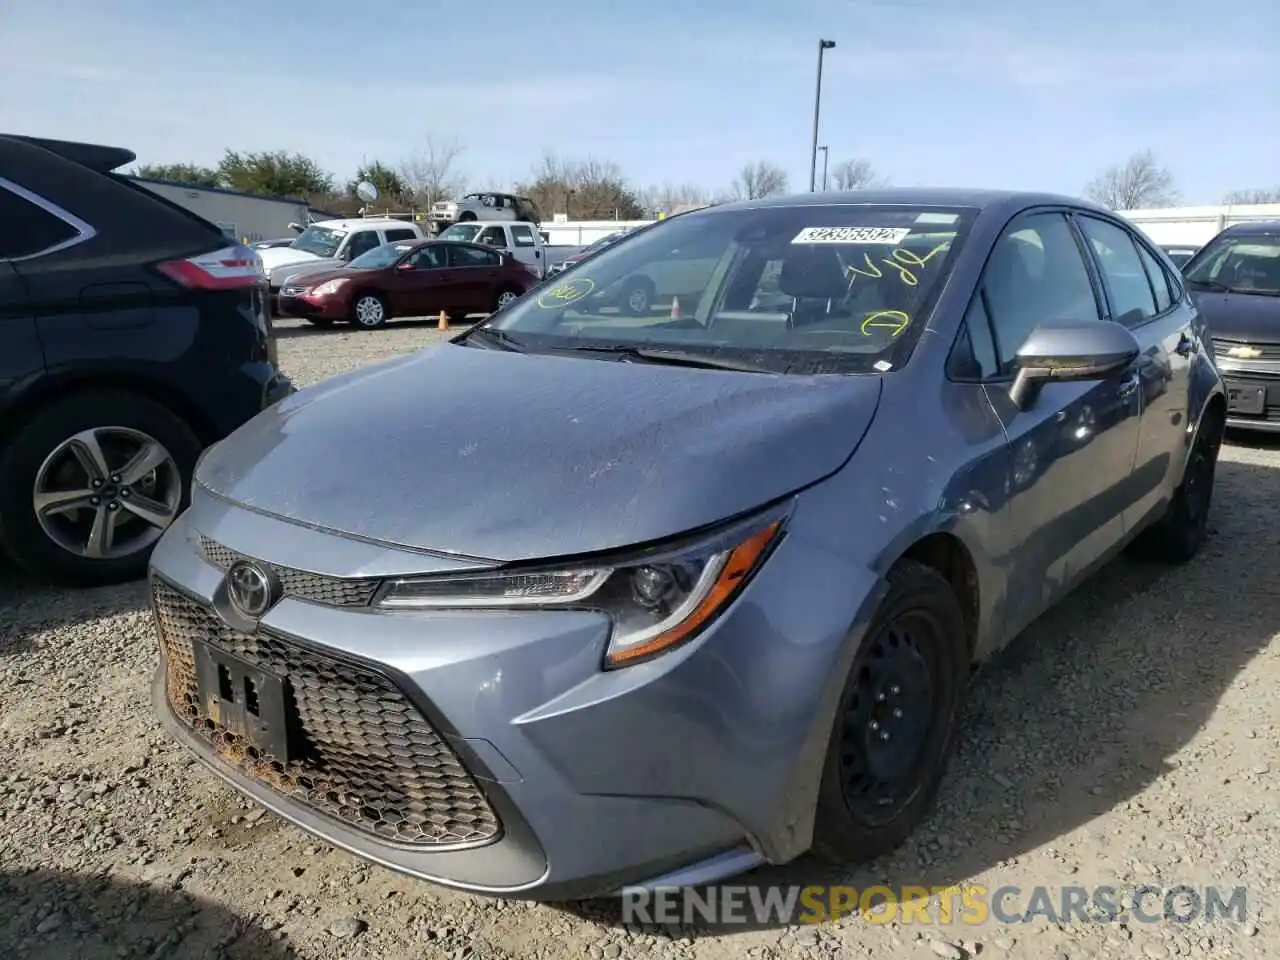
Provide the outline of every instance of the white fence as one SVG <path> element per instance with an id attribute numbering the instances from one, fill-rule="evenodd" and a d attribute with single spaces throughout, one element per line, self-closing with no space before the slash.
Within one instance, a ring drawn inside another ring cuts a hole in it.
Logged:
<path id="1" fill-rule="evenodd" d="M 1140 228 L 1153 242 L 1163 245 L 1182 245 L 1198 247 L 1206 243 L 1225 227 L 1241 223 L 1275 220 L 1280 220 L 1280 204 L 1258 204 L 1254 205 L 1233 205 L 1122 211 L 1121 215 Z"/>

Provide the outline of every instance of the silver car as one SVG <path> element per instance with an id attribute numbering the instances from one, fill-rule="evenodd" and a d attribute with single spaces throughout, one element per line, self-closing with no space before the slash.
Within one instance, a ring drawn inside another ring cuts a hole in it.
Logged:
<path id="1" fill-rule="evenodd" d="M 447 344 L 331 379 L 285 400 L 206 453 L 189 509 L 159 543 L 150 581 L 162 650 L 153 699 L 170 732 L 238 790 L 326 841 L 415 877 L 491 895 L 559 900 L 710 880 L 812 851 L 838 861 L 863 861 L 898 847 L 928 811 L 952 746 L 970 671 L 1127 545 L 1169 562 L 1187 562 L 1204 543 L 1226 403 L 1198 312 L 1168 258 L 1104 208 L 1058 196 L 914 189 L 779 198 L 721 206 L 676 217 L 603 252 Z M 592 296 L 638 276 L 683 275 L 678 262 L 719 252 L 700 284 L 638 315 Z"/>

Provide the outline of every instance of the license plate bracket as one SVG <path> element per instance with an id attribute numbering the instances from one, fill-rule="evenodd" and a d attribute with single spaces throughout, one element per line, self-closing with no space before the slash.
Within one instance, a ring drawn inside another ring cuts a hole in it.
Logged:
<path id="1" fill-rule="evenodd" d="M 290 735 L 287 706 L 288 684 L 284 678 L 210 645 L 195 641 L 193 645 L 197 692 L 203 713 L 220 726 L 259 751 L 282 763 L 288 763 L 292 758 L 293 739 Z"/>
<path id="2" fill-rule="evenodd" d="M 1228 385 L 1228 408 L 1230 412 L 1251 415 L 1260 415 L 1265 411 L 1266 393 L 1266 387 L 1261 385 L 1252 385 L 1248 384 L 1236 385 Z"/>

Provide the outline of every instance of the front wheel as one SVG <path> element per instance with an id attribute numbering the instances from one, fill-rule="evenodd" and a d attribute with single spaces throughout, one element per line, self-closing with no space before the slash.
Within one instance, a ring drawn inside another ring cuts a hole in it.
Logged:
<path id="1" fill-rule="evenodd" d="M 507 308 L 521 296 L 520 292 L 510 288 L 499 291 L 495 298 L 494 305 L 495 312 Z"/>
<path id="2" fill-rule="evenodd" d="M 848 675 L 832 731 L 822 777 L 815 820 L 813 849 L 819 856 L 841 863 L 858 863 L 887 854 L 903 844 L 927 814 L 941 781 L 958 722 L 970 665 L 964 620 L 959 601 L 947 580 L 929 566 L 903 559 L 888 574 L 889 592 L 871 622 Z"/>
<path id="3" fill-rule="evenodd" d="M 0 457 L 0 547 L 21 566 L 37 574 L 85 584 L 117 583 L 142 577 L 156 542 L 188 503 L 190 479 L 202 445 L 191 429 L 169 410 L 151 400 L 129 393 L 103 390 L 74 394 L 31 415 Z"/>
<path id="4" fill-rule="evenodd" d="M 380 295 L 370 292 L 365 292 L 357 295 L 352 304 L 352 309 L 351 319 L 354 324 L 366 329 L 375 329 L 384 326 L 389 318 L 389 312 L 385 301 Z"/>
<path id="5" fill-rule="evenodd" d="M 619 298 L 619 305 L 626 314 L 633 316 L 645 316 L 650 312 L 656 293 L 653 283 L 645 277 L 638 277 L 627 282 L 620 293 Z"/>

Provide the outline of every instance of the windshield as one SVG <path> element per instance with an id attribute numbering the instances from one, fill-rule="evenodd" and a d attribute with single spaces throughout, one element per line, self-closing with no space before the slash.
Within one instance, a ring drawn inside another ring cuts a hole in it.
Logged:
<path id="1" fill-rule="evenodd" d="M 1280 296 L 1280 234 L 1243 234 L 1219 238 L 1211 242 L 1186 269 L 1185 276 L 1189 284 L 1236 293 Z"/>
<path id="2" fill-rule="evenodd" d="M 399 242 L 380 245 L 355 258 L 347 265 L 349 269 L 380 269 L 392 266 L 404 253 L 413 248 L 414 244 L 410 243 Z"/>
<path id="3" fill-rule="evenodd" d="M 450 227 L 440 233 L 438 239 L 447 240 L 456 240 L 466 242 L 473 242 L 483 226 L 469 223 L 467 224 L 457 224 Z"/>
<path id="4" fill-rule="evenodd" d="M 972 210 L 850 204 L 705 211 L 662 222 L 584 262 L 567 278 L 497 314 L 485 327 L 506 332 L 525 350 L 598 349 L 603 346 L 677 350 L 722 359 L 738 359 L 777 372 L 863 372 L 887 370 L 904 362 L 925 323 L 974 214 Z"/>
<path id="5" fill-rule="evenodd" d="M 292 247 L 315 255 L 324 258 L 329 258 L 334 256 L 347 233 L 329 228 L 310 226 L 292 242 Z"/>

